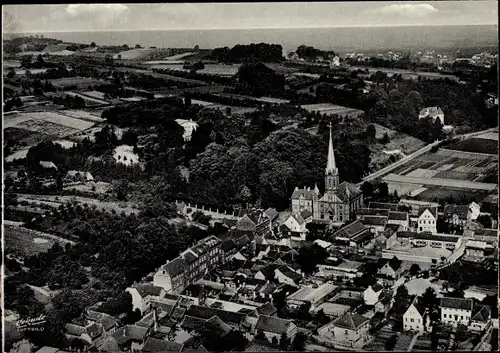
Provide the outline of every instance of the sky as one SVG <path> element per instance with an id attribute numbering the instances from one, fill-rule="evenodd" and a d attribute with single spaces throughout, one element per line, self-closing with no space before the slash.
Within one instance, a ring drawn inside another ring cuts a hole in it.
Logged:
<path id="1" fill-rule="evenodd" d="M 386 1 L 374 2 L 342 2 L 330 3 L 326 2 L 248 3 L 212 3 L 156 4 L 83 4 L 57 5 L 3 5 L 4 19 L 4 31 L 12 33 L 31 32 L 104 31 L 147 30 L 185 30 L 210 29 L 299 28 L 356 27 L 365 26 L 419 26 L 442 25 L 477 25 L 498 23 L 497 1 L 464 0 L 464 1 L 390 2 Z"/>

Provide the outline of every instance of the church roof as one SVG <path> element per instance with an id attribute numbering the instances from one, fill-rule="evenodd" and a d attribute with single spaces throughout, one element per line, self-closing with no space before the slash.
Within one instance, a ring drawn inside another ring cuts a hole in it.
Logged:
<path id="1" fill-rule="evenodd" d="M 345 201 L 347 201 L 351 198 L 359 196 L 362 192 L 362 191 L 358 189 L 355 185 L 347 182 L 342 182 L 339 186 L 337 190 L 337 196 L 341 199 Z"/>

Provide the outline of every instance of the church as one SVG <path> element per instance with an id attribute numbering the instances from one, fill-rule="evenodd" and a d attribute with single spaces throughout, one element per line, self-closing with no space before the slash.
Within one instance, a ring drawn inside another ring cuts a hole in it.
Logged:
<path id="1" fill-rule="evenodd" d="M 342 223 L 350 219 L 350 216 L 358 209 L 363 207 L 363 198 L 362 191 L 352 184 L 347 182 L 343 182 L 339 184 L 339 175 L 335 160 L 332 140 L 331 123 L 330 126 L 330 133 L 327 164 L 325 172 L 325 192 L 322 196 L 316 184 L 313 190 L 309 187 L 300 189 L 296 187 L 291 197 L 292 213 L 300 213 L 307 210 L 313 214 L 313 220 L 331 221 L 329 222 Z"/>

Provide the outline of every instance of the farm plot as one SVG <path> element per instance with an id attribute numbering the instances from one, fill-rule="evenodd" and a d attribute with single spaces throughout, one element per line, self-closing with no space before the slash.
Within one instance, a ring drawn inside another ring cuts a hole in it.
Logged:
<path id="1" fill-rule="evenodd" d="M 478 153 L 493 154 L 497 154 L 498 150 L 498 142 L 494 140 L 490 139 L 478 138 L 470 138 L 450 145 L 446 147 L 446 149 L 460 151 Z"/>
<path id="2" fill-rule="evenodd" d="M 498 141 L 498 132 L 487 132 L 487 133 L 477 136 L 477 138 L 491 140 Z"/>
<path id="3" fill-rule="evenodd" d="M 328 103 L 322 103 L 318 104 L 313 104 L 303 105 L 300 107 L 310 112 L 319 112 L 323 114 L 332 115 L 337 114 L 335 115 L 343 116 L 356 117 L 364 113 L 362 110 L 355 109 L 342 106 Z"/>
<path id="4" fill-rule="evenodd" d="M 439 202 L 444 201 L 450 198 L 454 198 L 460 200 L 473 200 L 476 202 L 481 202 L 484 198 L 488 196 L 489 192 L 480 190 L 467 190 L 450 188 L 440 187 L 431 187 L 426 190 L 422 192 L 415 196 L 415 200 L 423 200 L 433 202 Z"/>
<path id="5" fill-rule="evenodd" d="M 93 123 L 97 123 L 104 122 L 105 120 L 86 111 L 80 110 L 63 110 L 59 112 L 61 114 L 69 117 L 78 119 L 86 121 Z"/>
<path id="6" fill-rule="evenodd" d="M 14 141 L 16 145 L 21 146 L 32 146 L 44 141 L 51 140 L 55 139 L 59 137 L 58 135 L 49 134 L 41 133 L 43 132 L 32 131 L 20 128 L 14 127 L 4 129 L 4 140 L 10 140 Z"/>
<path id="7" fill-rule="evenodd" d="M 79 130 L 59 124 L 41 120 L 34 119 L 30 119 L 17 124 L 17 127 L 29 131 L 41 133 L 44 135 L 53 135 L 59 137 L 63 137 L 74 133 Z"/>
<path id="8" fill-rule="evenodd" d="M 40 132 L 40 128 L 43 128 L 44 125 L 52 124 L 51 127 L 55 129 L 55 125 L 60 126 L 55 130 L 58 130 L 54 133 L 59 135 L 64 132 L 60 130 L 65 128 L 69 131 L 77 131 L 84 130 L 92 126 L 96 122 L 91 122 L 80 119 L 78 119 L 64 115 L 58 112 L 31 112 L 27 113 L 20 113 L 9 115 L 4 118 L 4 128 L 15 127 L 21 127 L 31 131 Z M 34 123 L 35 127 L 31 127 Z M 42 132 L 46 133 L 48 132 L 42 131 Z M 48 131 L 50 131 L 49 127 Z"/>
<path id="9" fill-rule="evenodd" d="M 468 180 L 472 181 L 477 178 L 477 173 L 471 172 L 462 172 L 454 170 L 450 170 L 446 171 L 443 171 L 439 172 L 434 176 L 437 178 L 449 179 L 458 180 Z"/>
<path id="10" fill-rule="evenodd" d="M 111 186 L 109 183 L 103 182 L 96 182 L 94 183 L 85 183 L 73 185 L 69 185 L 64 187 L 64 190 L 76 191 L 90 194 L 99 195 L 103 195 L 110 192 L 111 190 Z"/>

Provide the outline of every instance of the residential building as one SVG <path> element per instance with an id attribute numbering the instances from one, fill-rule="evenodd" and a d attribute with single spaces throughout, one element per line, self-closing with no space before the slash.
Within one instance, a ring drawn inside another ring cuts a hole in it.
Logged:
<path id="1" fill-rule="evenodd" d="M 255 328 L 256 332 L 262 331 L 268 340 L 272 341 L 273 337 L 279 340 L 284 332 L 288 339 L 293 340 L 297 331 L 297 327 L 291 320 L 287 320 L 272 316 L 260 315 Z"/>
<path id="2" fill-rule="evenodd" d="M 391 259 L 380 259 L 378 262 L 378 275 L 395 280 L 400 278 L 404 270 L 403 263 L 395 256 Z"/>
<path id="3" fill-rule="evenodd" d="M 393 298 L 393 294 L 392 290 L 383 290 L 379 297 L 379 301 L 375 304 L 375 312 L 377 313 L 381 313 L 385 315 L 388 313 L 392 306 Z"/>
<path id="4" fill-rule="evenodd" d="M 476 220 L 479 215 L 480 206 L 473 202 L 469 205 L 446 205 L 444 208 L 443 217 L 447 223 L 464 227 L 470 227 L 472 220 Z"/>
<path id="5" fill-rule="evenodd" d="M 436 225 L 437 223 L 437 207 L 426 207 L 420 209 L 418 214 L 417 221 L 417 232 L 429 232 L 433 234 L 437 233 Z"/>
<path id="6" fill-rule="evenodd" d="M 383 249 L 389 249 L 393 247 L 396 243 L 397 241 L 397 237 L 396 232 L 389 228 L 384 231 L 376 236 L 374 240 L 374 249 L 382 250 Z"/>
<path id="7" fill-rule="evenodd" d="M 443 297 L 440 304 L 441 312 L 441 321 L 442 323 L 456 327 L 458 324 L 462 324 L 468 327 L 471 320 L 473 307 L 473 300 L 471 299 L 455 298 Z"/>
<path id="8" fill-rule="evenodd" d="M 466 255 L 478 257 L 482 257 L 494 254 L 495 248 L 494 246 L 484 241 L 470 240 L 466 243 Z"/>
<path id="9" fill-rule="evenodd" d="M 93 344 L 101 335 L 103 330 L 102 329 L 102 325 L 94 323 L 86 326 L 83 326 L 70 323 L 65 325 L 64 333 L 67 338 L 71 340 L 77 338 L 81 339 L 89 344 Z"/>
<path id="10" fill-rule="evenodd" d="M 302 275 L 301 275 L 293 270 L 288 266 L 284 265 L 282 265 L 274 270 L 276 280 L 280 283 L 285 283 L 289 285 L 295 286 L 299 285 L 298 284 L 302 279 Z"/>
<path id="11" fill-rule="evenodd" d="M 282 226 L 282 232 L 286 232 L 289 237 L 290 235 L 293 239 L 305 241 L 306 239 L 306 235 L 308 231 L 306 227 L 306 222 L 304 218 L 299 213 L 294 213 L 289 216 L 286 220 Z M 309 212 L 305 210 L 300 213 Z M 286 227 L 287 228 L 283 228 L 283 226 Z"/>
<path id="12" fill-rule="evenodd" d="M 475 311 L 474 315 L 472 316 L 469 328 L 470 331 L 477 332 L 481 333 L 486 331 L 492 324 L 491 313 L 491 308 L 488 306 L 479 306 Z"/>
<path id="13" fill-rule="evenodd" d="M 85 314 L 85 318 L 87 321 L 87 325 L 91 325 L 91 324 L 95 323 L 101 326 L 102 328 L 101 338 L 104 338 L 115 332 L 118 328 L 118 320 L 112 316 L 108 314 L 99 312 L 94 310 L 87 310 Z"/>
<path id="14" fill-rule="evenodd" d="M 383 290 L 383 286 L 377 283 L 377 284 L 368 287 L 363 293 L 363 297 L 365 305 L 375 305 L 379 300 L 380 295 L 381 295 Z"/>
<path id="15" fill-rule="evenodd" d="M 336 223 L 341 223 L 349 220 L 351 215 L 358 209 L 362 207 L 363 201 L 363 193 L 354 185 L 347 182 L 339 183 L 339 173 L 336 164 L 333 146 L 331 130 L 330 125 L 330 135 L 328 151 L 327 165 L 325 171 L 325 193 L 321 196 L 317 186 L 312 190 L 309 188 L 300 189 L 296 186 L 291 198 L 292 213 L 299 213 L 306 210 L 312 213 L 313 220 L 325 220 Z"/>
<path id="16" fill-rule="evenodd" d="M 115 332 L 109 336 L 104 340 L 102 350 L 108 352 L 136 351 L 141 350 L 148 336 L 149 330 L 148 328 L 142 327 L 135 325 L 127 325 L 120 328 Z"/>
<path id="17" fill-rule="evenodd" d="M 421 303 L 418 297 L 415 297 L 411 304 L 408 308 L 403 315 L 403 327 L 404 331 L 408 331 L 427 332 L 431 328 L 430 323 L 430 319 L 426 309 Z"/>
<path id="18" fill-rule="evenodd" d="M 150 337 L 148 337 L 144 345 L 141 350 L 141 352 L 148 353 L 162 352 L 175 353 L 180 353 L 183 347 L 183 344 L 178 343 L 161 339 Z"/>
<path id="19" fill-rule="evenodd" d="M 222 263 L 223 257 L 223 252 L 221 246 L 222 242 L 214 236 L 210 236 L 200 241 L 194 246 L 183 252 L 180 256 L 164 265 L 155 273 L 153 280 L 153 284 L 162 288 L 168 293 L 180 293 L 190 284 L 194 283 L 200 279 L 208 272 L 216 268 Z"/>
<path id="20" fill-rule="evenodd" d="M 419 114 L 419 120 L 421 119 L 430 118 L 434 121 L 433 122 L 437 120 L 438 118 L 442 125 L 445 125 L 445 119 L 444 114 L 441 108 L 439 107 L 428 107 L 422 109 Z"/>
<path id="21" fill-rule="evenodd" d="M 345 315 L 333 322 L 333 330 L 335 341 L 339 344 L 358 349 L 362 348 L 369 340 L 369 335 L 370 321 L 367 317 L 354 313 L 346 313 Z"/>
<path id="22" fill-rule="evenodd" d="M 130 287 L 128 287 L 125 291 L 129 293 L 132 297 L 133 310 L 139 309 L 142 315 L 148 312 L 151 308 L 151 299 L 159 299 L 163 298 L 166 292 L 165 292 L 164 288 L 148 284 L 141 284 L 135 283 Z"/>
<path id="23" fill-rule="evenodd" d="M 352 279 L 361 276 L 362 274 L 360 271 L 363 263 L 355 261 L 343 260 L 337 264 L 319 264 L 318 269 L 317 276 L 322 277 L 329 279 L 346 278 Z"/>

